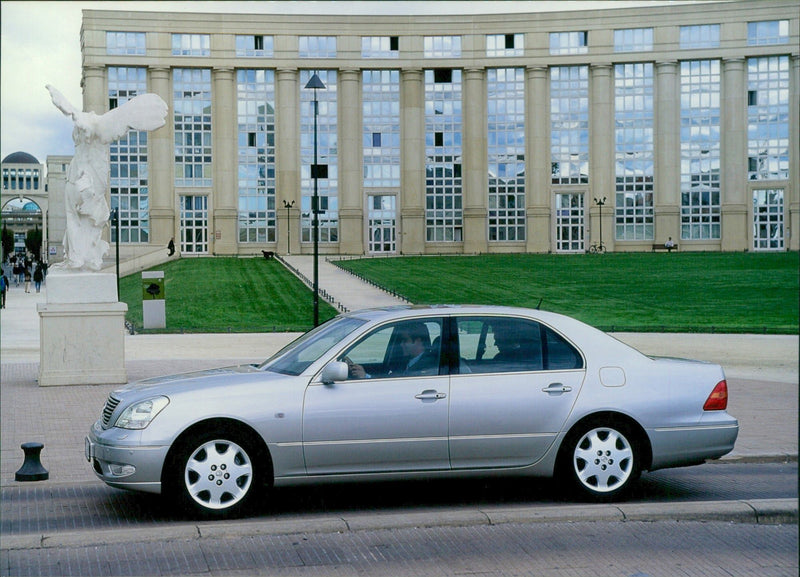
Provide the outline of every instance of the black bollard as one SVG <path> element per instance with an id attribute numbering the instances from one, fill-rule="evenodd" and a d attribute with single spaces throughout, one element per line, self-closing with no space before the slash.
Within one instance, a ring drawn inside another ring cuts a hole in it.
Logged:
<path id="1" fill-rule="evenodd" d="M 47 480 L 49 477 L 49 473 L 42 465 L 40 461 L 40 453 L 44 446 L 42 443 L 34 442 L 28 442 L 21 445 L 22 450 L 24 451 L 25 457 L 22 467 L 15 473 L 15 481 L 34 481 Z"/>

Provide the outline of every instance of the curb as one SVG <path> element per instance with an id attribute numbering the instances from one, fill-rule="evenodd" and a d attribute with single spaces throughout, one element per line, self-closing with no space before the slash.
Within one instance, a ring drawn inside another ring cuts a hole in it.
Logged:
<path id="1" fill-rule="evenodd" d="M 105 531 L 99 536 L 94 530 L 13 536 L 3 536 L 1 551 L 86 547 L 112 544 L 205 539 L 236 539 L 246 537 L 273 535 L 343 533 L 376 530 L 397 530 L 418 528 L 475 526 L 513 524 L 597 522 L 716 522 L 767 525 L 794 524 L 798 523 L 798 499 L 764 499 L 760 500 L 701 502 L 620 504 L 506 507 L 479 509 L 434 510 L 421 512 L 380 514 L 358 513 L 344 517 L 326 516 L 313 516 L 273 520 L 204 522 L 197 524 L 189 523 L 166 526 Z"/>

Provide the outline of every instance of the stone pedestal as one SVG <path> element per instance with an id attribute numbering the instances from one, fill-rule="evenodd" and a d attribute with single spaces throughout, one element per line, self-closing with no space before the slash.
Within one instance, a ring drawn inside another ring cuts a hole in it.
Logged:
<path id="1" fill-rule="evenodd" d="M 47 302 L 38 304 L 37 308 L 40 318 L 40 357 L 39 386 L 102 384 L 119 384 L 128 382 L 125 366 L 124 344 L 126 303 L 117 302 L 116 287 L 116 276 L 112 274 L 63 272 L 52 268 L 47 278 Z"/>

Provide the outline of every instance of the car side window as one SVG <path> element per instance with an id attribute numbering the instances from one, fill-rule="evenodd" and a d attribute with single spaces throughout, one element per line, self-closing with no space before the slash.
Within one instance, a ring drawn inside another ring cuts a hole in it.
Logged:
<path id="1" fill-rule="evenodd" d="M 360 379 L 393 378 L 405 376 L 415 376 L 438 375 L 440 371 L 442 318 L 430 319 L 422 319 L 392 323 L 378 328 L 364 337 L 338 358 L 349 365 L 348 379 Z"/>
<path id="2" fill-rule="evenodd" d="M 546 338 L 546 368 L 549 370 L 560 370 L 579 369 L 583 368 L 583 359 L 579 352 L 559 334 L 549 328 L 545 328 Z"/>
<path id="3" fill-rule="evenodd" d="M 540 324 L 532 320 L 506 317 L 466 317 L 457 319 L 457 323 L 460 357 L 471 373 L 537 371 L 544 369 Z"/>

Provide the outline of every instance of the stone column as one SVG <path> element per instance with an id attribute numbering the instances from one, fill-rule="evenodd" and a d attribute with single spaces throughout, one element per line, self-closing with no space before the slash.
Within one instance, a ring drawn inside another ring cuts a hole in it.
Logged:
<path id="1" fill-rule="evenodd" d="M 175 216 L 177 201 L 174 194 L 174 148 L 173 144 L 174 124 L 174 113 L 172 101 L 172 91 L 170 81 L 170 69 L 166 67 L 150 67 L 150 81 L 149 90 L 162 98 L 169 105 L 165 126 L 148 134 L 149 149 L 148 153 L 149 169 L 148 186 L 149 184 L 150 245 L 165 246 L 174 236 L 176 249 L 180 252 L 180 236 L 179 223 Z"/>
<path id="2" fill-rule="evenodd" d="M 747 193 L 747 127 L 746 74 L 745 60 L 741 58 L 723 59 L 721 98 L 721 216 L 722 242 L 721 247 L 723 251 L 740 251 L 750 248 L 752 241 L 752 226 Z"/>
<path id="3" fill-rule="evenodd" d="M 592 65 L 590 72 L 591 76 L 590 92 L 591 96 L 590 109 L 590 198 L 585 199 L 586 213 L 590 215 L 590 233 L 587 237 L 587 245 L 591 242 L 600 242 L 600 224 L 599 219 L 600 211 L 593 199 L 607 199 L 602 210 L 603 226 L 603 243 L 607 250 L 613 250 L 615 242 L 614 212 L 615 206 L 615 139 L 614 120 L 615 116 L 613 76 L 615 70 L 611 64 Z"/>
<path id="4" fill-rule="evenodd" d="M 234 255 L 238 253 L 238 203 L 237 136 L 236 132 L 237 106 L 234 68 L 224 67 L 215 67 L 212 74 L 214 91 L 212 108 L 213 140 L 213 188 L 211 201 L 213 202 L 212 251 L 215 255 Z"/>
<path id="5" fill-rule="evenodd" d="M 790 58 L 790 77 L 789 128 L 789 184 L 785 193 L 785 205 L 789 212 L 785 215 L 786 225 L 787 247 L 794 251 L 800 250 L 800 54 L 795 53 Z"/>
<path id="6" fill-rule="evenodd" d="M 301 202 L 300 185 L 299 90 L 298 86 L 299 78 L 297 69 L 278 68 L 276 76 L 276 206 L 283 207 L 283 201 L 294 203 L 287 221 L 286 208 L 281 208 L 278 212 L 278 251 L 286 254 L 288 238 L 287 232 L 291 234 L 291 249 L 294 254 L 301 254 L 300 235 L 300 210 Z"/>
<path id="7" fill-rule="evenodd" d="M 339 217 L 340 221 L 339 254 L 364 254 L 364 200 L 362 190 L 362 161 L 361 82 L 360 69 L 341 69 L 339 73 L 339 123 L 338 129 L 339 153 Z"/>
<path id="8" fill-rule="evenodd" d="M 83 111 L 92 111 L 99 115 L 108 111 L 107 106 L 108 102 L 106 86 L 105 71 L 105 67 L 99 66 L 88 66 L 83 68 L 82 89 L 83 87 Z"/>
<path id="9" fill-rule="evenodd" d="M 487 120 L 485 70 L 480 68 L 469 68 L 464 71 L 465 82 L 464 86 L 463 107 L 462 177 L 464 242 L 463 253 L 482 253 L 487 251 L 488 170 L 487 149 Z"/>
<path id="10" fill-rule="evenodd" d="M 654 208 L 655 216 L 654 241 L 662 244 L 670 237 L 677 243 L 680 236 L 680 204 L 681 200 L 680 179 L 680 104 L 678 64 L 675 60 L 656 63 L 656 108 L 655 173 Z"/>
<path id="11" fill-rule="evenodd" d="M 400 224 L 398 248 L 402 254 L 424 254 L 426 236 L 425 221 L 425 117 L 424 74 L 421 69 L 404 69 L 401 73 L 401 191 L 399 199 Z"/>
<path id="12" fill-rule="evenodd" d="M 549 134 L 549 101 L 548 68 L 541 66 L 527 67 L 526 114 L 526 176 L 527 252 L 551 252 L 551 168 Z"/>

